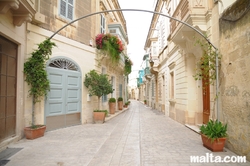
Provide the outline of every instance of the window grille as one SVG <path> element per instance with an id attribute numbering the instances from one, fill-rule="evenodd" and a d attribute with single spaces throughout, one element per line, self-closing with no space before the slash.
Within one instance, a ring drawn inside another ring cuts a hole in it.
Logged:
<path id="1" fill-rule="evenodd" d="M 72 62 L 66 59 L 62 58 L 58 59 L 56 59 L 51 61 L 49 65 L 51 67 L 63 69 L 68 70 L 79 71 L 78 67 Z"/>

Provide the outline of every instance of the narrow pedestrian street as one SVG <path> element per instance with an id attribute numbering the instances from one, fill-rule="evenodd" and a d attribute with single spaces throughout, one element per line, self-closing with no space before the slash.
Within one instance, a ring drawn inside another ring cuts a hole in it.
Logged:
<path id="1" fill-rule="evenodd" d="M 7 166 L 170 166 L 207 165 L 249 165 L 249 162 L 244 164 L 236 163 L 190 163 L 190 156 L 203 156 L 211 152 L 202 146 L 200 135 L 181 124 L 167 117 L 162 113 L 147 107 L 138 101 L 131 101 L 130 108 L 117 116 L 107 121 L 103 124 L 88 124 L 75 126 L 52 131 L 46 132 L 44 137 L 33 140 L 29 140 L 23 139 L 15 144 L 11 144 L 8 148 L 23 148 L 19 152 L 10 157 Z M 212 154 L 215 156 L 238 156 L 225 148 L 226 152 L 218 152 Z"/>

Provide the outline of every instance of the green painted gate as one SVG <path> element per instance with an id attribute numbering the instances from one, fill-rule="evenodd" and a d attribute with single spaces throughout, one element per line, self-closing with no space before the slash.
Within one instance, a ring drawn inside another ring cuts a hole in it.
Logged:
<path id="1" fill-rule="evenodd" d="M 46 118 L 45 123 L 46 121 L 47 130 L 52 130 L 69 126 L 81 124 L 81 89 L 82 85 L 81 80 L 81 73 L 79 67 L 73 62 L 65 58 L 57 58 L 49 62 L 47 67 L 48 77 L 50 81 L 50 90 L 46 99 L 45 106 L 45 114 Z"/>

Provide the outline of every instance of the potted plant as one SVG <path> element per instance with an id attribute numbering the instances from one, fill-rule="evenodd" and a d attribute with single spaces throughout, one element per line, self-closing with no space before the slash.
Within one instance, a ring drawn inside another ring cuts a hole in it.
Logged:
<path id="1" fill-rule="evenodd" d="M 104 123 L 105 121 L 105 117 L 108 115 L 108 111 L 106 110 L 95 110 L 92 112 L 94 112 L 93 116 L 94 116 L 95 123 Z"/>
<path id="2" fill-rule="evenodd" d="M 114 98 L 110 98 L 109 101 L 109 112 L 110 114 L 114 114 L 116 109 L 116 99 Z"/>
<path id="3" fill-rule="evenodd" d="M 41 98 L 42 100 L 44 96 L 46 96 L 49 89 L 49 81 L 47 77 L 47 73 L 45 69 L 45 64 L 52 52 L 52 48 L 56 45 L 48 39 L 38 45 L 38 49 L 34 50 L 31 54 L 31 56 L 24 64 L 24 68 L 25 80 L 28 84 L 30 87 L 29 94 L 32 98 L 32 117 L 31 126 L 27 127 L 24 128 L 24 133 L 27 139 L 34 139 L 43 136 L 46 129 L 46 126 L 42 124 L 36 124 L 35 121 L 35 104 L 41 101 Z"/>
<path id="4" fill-rule="evenodd" d="M 109 94 L 113 92 L 112 84 L 110 83 L 108 79 L 108 75 L 104 74 L 98 74 L 95 70 L 91 70 L 90 72 L 85 75 L 85 78 L 84 85 L 88 88 L 89 92 L 90 95 L 97 96 L 98 98 L 98 110 L 100 110 L 100 100 L 101 96 Z M 94 111 L 94 119 L 96 117 L 95 114 L 100 114 L 103 112 L 98 111 Z M 95 121 L 95 119 L 93 120 L 96 122 L 99 120 Z"/>
<path id="5" fill-rule="evenodd" d="M 209 120 L 209 121 L 205 126 L 204 124 L 200 127 L 200 131 L 203 144 L 203 146 L 209 149 L 214 152 L 219 152 L 223 151 L 223 150 L 225 143 L 227 135 L 227 124 L 223 125 L 220 121 L 217 120 L 213 121 L 214 120 Z"/>
<path id="6" fill-rule="evenodd" d="M 147 104 L 147 100 L 144 100 L 144 104 L 146 105 Z"/>
<path id="7" fill-rule="evenodd" d="M 125 103 L 124 107 L 127 108 L 129 104 L 129 102 L 125 102 Z"/>
<path id="8" fill-rule="evenodd" d="M 120 97 L 118 99 L 118 109 L 121 110 L 123 109 L 123 99 L 124 98 Z"/>

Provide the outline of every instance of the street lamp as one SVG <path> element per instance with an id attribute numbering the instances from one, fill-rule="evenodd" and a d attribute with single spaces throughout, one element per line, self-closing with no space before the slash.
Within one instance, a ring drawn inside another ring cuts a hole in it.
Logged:
<path id="1" fill-rule="evenodd" d="M 152 60 L 149 61 L 151 67 L 153 67 L 154 63 L 154 61 Z"/>

